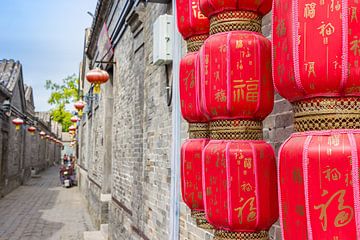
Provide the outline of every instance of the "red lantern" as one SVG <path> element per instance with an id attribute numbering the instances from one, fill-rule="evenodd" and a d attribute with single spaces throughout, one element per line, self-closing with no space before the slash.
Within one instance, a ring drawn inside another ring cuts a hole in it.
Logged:
<path id="1" fill-rule="evenodd" d="M 201 102 L 203 112 L 210 117 L 211 120 L 232 119 L 249 119 L 262 120 L 272 111 L 274 96 L 271 72 L 271 49 L 270 41 L 261 35 L 256 33 L 241 31 L 235 31 L 233 32 L 216 34 L 209 37 L 205 42 L 200 51 L 201 79 L 201 87 L 202 97 Z"/>
<path id="2" fill-rule="evenodd" d="M 287 99 L 292 102 L 298 101 L 306 98 L 321 97 L 329 97 L 360 96 L 360 88 L 359 84 L 360 72 L 360 42 L 359 38 L 360 30 L 360 21 L 357 20 L 357 15 L 356 10 L 359 4 L 354 1 L 335 1 L 335 3 L 317 4 L 304 1 L 294 1 L 281 0 L 274 1 L 273 24 L 273 64 L 274 82 L 277 89 L 280 94 Z"/>
<path id="3" fill-rule="evenodd" d="M 276 178 L 276 163 L 273 150 L 271 146 L 263 141 L 248 141 L 234 140 L 230 141 L 220 140 L 211 140 L 205 148 L 203 154 L 203 180 L 205 207 L 208 221 L 215 227 L 220 230 L 225 230 L 229 233 L 218 231 L 217 233 L 222 240 L 222 234 L 229 234 L 237 238 L 230 239 L 243 239 L 238 236 L 247 232 L 252 236 L 264 235 L 262 237 L 267 237 L 267 231 L 278 218 Z"/>
<path id="4" fill-rule="evenodd" d="M 187 122 L 194 123 L 204 123 L 208 122 L 207 117 L 201 112 L 200 107 L 200 74 L 197 62 L 198 60 L 198 52 L 193 52 L 188 54 L 180 61 L 180 76 L 179 74 L 180 82 L 180 91 L 181 107 L 182 115 Z"/>
<path id="5" fill-rule="evenodd" d="M 73 123 L 77 123 L 79 120 L 80 119 L 76 116 L 73 116 L 71 119 L 72 124 Z"/>
<path id="6" fill-rule="evenodd" d="M 177 12 L 177 24 L 179 31 L 182 35 L 185 40 L 187 40 L 188 50 L 191 51 L 198 51 L 202 44 L 204 40 L 208 37 L 209 33 L 209 20 L 204 16 L 200 10 L 199 5 L 199 0 L 176 0 Z"/>
<path id="7" fill-rule="evenodd" d="M 262 17 L 270 11 L 272 6 L 272 0 L 245 0 L 227 0 L 223 1 L 213 0 L 200 0 L 200 7 L 203 13 L 209 18 L 211 23 L 210 32 L 212 34 L 223 32 L 239 30 L 246 30 L 250 31 L 261 32 L 261 23 Z"/>
<path id="8" fill-rule="evenodd" d="M 359 160 L 360 130 L 334 130 L 330 131 L 318 131 L 293 134 L 283 145 L 279 154 L 279 184 L 280 218 L 283 231 L 283 239 L 299 240 L 308 239 L 359 239 L 360 235 L 359 180 Z"/>
<path id="9" fill-rule="evenodd" d="M 31 134 L 31 135 L 35 135 L 34 134 L 36 130 L 36 128 L 32 126 L 31 126 L 29 127 L 28 128 L 28 132 L 32 133 Z"/>
<path id="10" fill-rule="evenodd" d="M 78 101 L 74 104 L 75 109 L 78 111 L 78 116 L 81 117 L 82 117 L 84 106 L 85 108 L 85 102 L 84 102 L 80 100 Z"/>
<path id="11" fill-rule="evenodd" d="M 43 131 L 42 130 L 39 134 L 42 140 L 45 136 L 47 134 Z"/>
<path id="12" fill-rule="evenodd" d="M 76 131 L 76 127 L 74 126 L 70 126 L 69 128 L 69 132 L 75 132 Z"/>
<path id="13" fill-rule="evenodd" d="M 94 92 L 95 94 L 100 93 L 100 84 L 106 83 L 107 82 L 109 78 L 109 74 L 106 71 L 96 68 L 91 70 L 86 74 L 86 78 L 90 83 L 95 84 L 94 88 Z"/>
<path id="14" fill-rule="evenodd" d="M 202 152 L 208 142 L 208 139 L 189 139 L 184 142 L 181 151 L 181 185 L 182 195 L 183 199 L 186 204 L 191 210 L 193 218 L 196 220 L 198 226 L 202 228 L 209 229 L 213 228 L 208 223 L 205 217 L 204 202 L 203 197 L 202 174 Z"/>
<path id="15" fill-rule="evenodd" d="M 16 118 L 12 120 L 13 125 L 14 124 L 17 131 L 21 129 L 20 128 L 24 123 L 24 121 L 20 118 Z"/>

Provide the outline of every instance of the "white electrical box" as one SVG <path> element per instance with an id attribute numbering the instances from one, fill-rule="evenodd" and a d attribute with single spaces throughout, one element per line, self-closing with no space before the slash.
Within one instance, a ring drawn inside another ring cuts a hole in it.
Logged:
<path id="1" fill-rule="evenodd" d="M 173 49 L 173 30 L 174 32 L 173 17 L 170 15 L 161 15 L 156 20 L 153 25 L 153 65 L 163 65 L 171 63 L 173 58 L 172 47 Z"/>

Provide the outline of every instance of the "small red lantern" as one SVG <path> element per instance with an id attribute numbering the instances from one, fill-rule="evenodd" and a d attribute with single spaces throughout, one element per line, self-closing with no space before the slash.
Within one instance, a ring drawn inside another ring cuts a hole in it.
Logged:
<path id="1" fill-rule="evenodd" d="M 45 138 L 46 139 L 48 140 L 50 137 L 49 135 L 46 135 Z"/>
<path id="2" fill-rule="evenodd" d="M 209 37 L 205 42 L 200 51 L 201 83 L 201 89 L 202 95 L 201 102 L 203 111 L 211 120 L 232 119 L 247 119 L 262 120 L 272 111 L 274 98 L 271 70 L 271 45 L 269 40 L 257 33 L 241 31 L 234 31 L 232 32 L 215 34 Z"/>
<path id="3" fill-rule="evenodd" d="M 47 134 L 43 131 L 42 130 L 39 134 L 42 140 L 45 136 Z"/>
<path id="4" fill-rule="evenodd" d="M 208 118 L 201 112 L 200 105 L 200 93 L 201 95 L 200 86 L 200 73 L 196 63 L 199 59 L 197 52 L 188 53 L 180 62 L 180 73 L 179 77 L 180 81 L 180 89 L 181 109 L 182 115 L 187 122 L 194 123 L 204 123 L 208 122 Z"/>
<path id="5" fill-rule="evenodd" d="M 24 123 L 24 121 L 20 118 L 16 118 L 12 120 L 13 125 L 14 124 L 17 131 L 21 129 L 20 128 Z"/>
<path id="6" fill-rule="evenodd" d="M 73 116 L 71 119 L 72 124 L 73 123 L 77 123 L 79 120 L 80 119 L 76 116 Z"/>
<path id="7" fill-rule="evenodd" d="M 187 206 L 191 209 L 191 213 L 192 217 L 196 220 L 198 226 L 202 228 L 208 229 L 212 229 L 212 227 L 207 221 L 205 215 L 205 211 L 203 195 L 202 176 L 202 152 L 208 142 L 208 139 L 188 139 L 183 143 L 181 151 L 181 185 L 182 195 L 183 199 Z"/>
<path id="8" fill-rule="evenodd" d="M 330 131 L 316 131 L 293 134 L 281 147 L 279 155 L 279 183 L 280 220 L 282 227 L 284 240 L 323 239 L 358 239 L 360 235 L 359 220 L 360 207 L 359 182 L 359 160 L 360 130 L 332 130 Z"/>
<path id="9" fill-rule="evenodd" d="M 29 127 L 28 128 L 28 132 L 32 133 L 31 134 L 31 135 L 35 135 L 34 134 L 36 130 L 36 128 L 32 126 L 31 126 Z"/>
<path id="10" fill-rule="evenodd" d="M 70 126 L 69 129 L 69 131 L 76 131 L 76 127 L 74 126 Z"/>
<path id="11" fill-rule="evenodd" d="M 176 0 L 177 10 L 177 24 L 179 31 L 182 35 L 185 40 L 187 40 L 187 46 L 189 51 L 198 51 L 202 44 L 204 40 L 208 37 L 209 33 L 209 20 L 204 16 L 200 10 L 199 5 L 199 0 Z"/>
<path id="12" fill-rule="evenodd" d="M 90 83 L 95 84 L 94 89 L 94 93 L 96 94 L 100 93 L 100 84 L 106 83 L 107 82 L 109 78 L 109 74 L 105 71 L 98 68 L 96 68 L 91 70 L 86 74 L 86 78 Z"/>
<path id="13" fill-rule="evenodd" d="M 239 236 L 246 234 L 253 237 L 259 235 L 264 238 L 245 238 L 248 239 L 265 239 L 268 230 L 271 226 L 278 218 L 276 176 L 276 163 L 272 147 L 264 141 L 220 140 L 211 140 L 205 148 L 203 152 L 203 184 L 206 215 L 208 220 L 216 229 L 221 230 L 216 232 L 218 239 L 243 239 Z M 226 238 L 225 235 L 235 237 L 233 238 Z"/>
<path id="14" fill-rule="evenodd" d="M 78 116 L 81 117 L 83 113 L 83 110 L 85 106 L 85 102 L 84 102 L 80 100 L 78 101 L 74 104 L 75 109 L 78 111 Z"/>

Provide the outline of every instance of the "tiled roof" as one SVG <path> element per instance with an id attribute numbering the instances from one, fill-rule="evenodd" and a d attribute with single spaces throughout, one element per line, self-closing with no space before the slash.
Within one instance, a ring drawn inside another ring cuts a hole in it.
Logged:
<path id="1" fill-rule="evenodd" d="M 1 85 L 11 92 L 13 91 L 16 85 L 16 83 L 21 73 L 21 65 L 19 61 L 10 60 L 2 59 L 4 60 L 0 60 L 0 85 Z"/>

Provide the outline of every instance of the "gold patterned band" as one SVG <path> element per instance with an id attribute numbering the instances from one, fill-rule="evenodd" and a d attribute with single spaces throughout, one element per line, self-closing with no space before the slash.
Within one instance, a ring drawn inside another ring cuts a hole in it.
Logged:
<path id="1" fill-rule="evenodd" d="M 206 218 L 205 213 L 204 211 L 200 211 L 192 210 L 191 213 L 192 218 L 194 218 L 198 227 L 203 229 L 210 230 L 214 229 L 212 225 L 208 222 Z"/>
<path id="2" fill-rule="evenodd" d="M 190 52 L 194 52 L 199 51 L 201 47 L 205 41 L 208 37 L 208 35 L 199 35 L 191 37 L 186 40 L 187 44 L 187 51 Z"/>
<path id="3" fill-rule="evenodd" d="M 218 120 L 210 123 L 210 138 L 216 140 L 260 140 L 263 138 L 262 127 L 262 121 L 246 120 Z"/>
<path id="4" fill-rule="evenodd" d="M 188 130 L 189 134 L 189 138 L 193 139 L 204 138 L 209 138 L 210 134 L 209 133 L 209 124 L 207 123 L 189 123 L 189 128 Z"/>
<path id="5" fill-rule="evenodd" d="M 340 129 L 356 129 L 360 128 L 360 98 L 352 97 L 346 98 L 316 98 L 300 101 L 293 104 L 293 108 L 295 117 L 294 127 L 295 131 L 301 132 L 306 131 Z"/>
<path id="6" fill-rule="evenodd" d="M 214 240 L 268 240 L 269 238 L 268 232 L 267 231 L 253 232 L 232 232 L 221 230 L 216 230 Z"/>
<path id="7" fill-rule="evenodd" d="M 256 13 L 251 11 L 228 11 L 217 14 L 210 19 L 210 34 L 215 34 L 221 32 L 226 32 L 230 31 L 241 30 L 257 32 L 261 32 L 262 21 L 262 17 Z"/>

